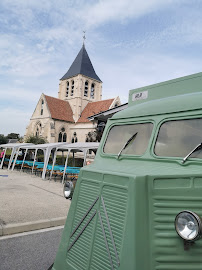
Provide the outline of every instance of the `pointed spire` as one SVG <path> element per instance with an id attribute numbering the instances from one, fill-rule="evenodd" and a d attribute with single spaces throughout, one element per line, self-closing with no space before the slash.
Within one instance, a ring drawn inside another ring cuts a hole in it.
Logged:
<path id="1" fill-rule="evenodd" d="M 84 42 L 83 45 L 80 51 L 72 64 L 67 72 L 61 79 L 62 80 L 64 80 L 75 76 L 79 74 L 81 74 L 96 80 L 101 82 L 100 78 L 96 74 L 90 59 L 86 50 L 85 47 Z"/>

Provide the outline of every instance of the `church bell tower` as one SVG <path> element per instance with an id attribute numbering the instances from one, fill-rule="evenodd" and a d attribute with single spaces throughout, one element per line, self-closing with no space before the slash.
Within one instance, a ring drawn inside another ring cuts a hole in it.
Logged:
<path id="1" fill-rule="evenodd" d="M 86 50 L 84 43 L 81 49 L 74 61 L 67 72 L 60 80 L 58 98 L 69 102 L 73 112 L 73 116 L 75 123 L 79 119 L 82 112 L 86 105 L 90 102 L 100 101 L 102 98 L 102 82 L 95 72 L 93 66 Z"/>

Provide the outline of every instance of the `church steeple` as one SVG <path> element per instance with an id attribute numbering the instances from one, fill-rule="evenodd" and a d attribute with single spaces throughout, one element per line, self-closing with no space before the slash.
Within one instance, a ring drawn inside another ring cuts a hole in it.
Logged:
<path id="1" fill-rule="evenodd" d="M 72 64 L 67 72 L 61 79 L 61 80 L 65 80 L 78 75 L 79 74 L 83 75 L 101 82 L 100 78 L 96 74 L 90 59 L 87 52 L 85 48 L 85 47 L 84 43 L 80 51 Z"/>
<path id="2" fill-rule="evenodd" d="M 81 49 L 67 72 L 60 80 L 59 90 L 58 94 L 58 98 L 64 100 L 68 101 L 72 109 L 73 113 L 73 117 L 75 122 L 78 120 L 83 110 L 89 102 L 94 102 L 102 100 L 102 82 L 96 73 L 86 50 L 84 43 Z"/>

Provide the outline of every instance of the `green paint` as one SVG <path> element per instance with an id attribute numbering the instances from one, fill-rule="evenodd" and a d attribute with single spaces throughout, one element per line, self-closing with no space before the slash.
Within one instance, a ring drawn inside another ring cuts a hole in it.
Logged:
<path id="1" fill-rule="evenodd" d="M 57 254 L 53 268 L 55 270 L 108 270 L 112 269 L 119 270 L 197 270 L 202 269 L 202 240 L 197 241 L 188 251 L 184 251 L 183 242 L 175 231 L 174 224 L 175 216 L 182 210 L 190 210 L 202 215 L 202 159 L 196 158 L 190 158 L 182 165 L 182 157 L 161 157 L 154 154 L 154 147 L 160 126 L 165 121 L 172 120 L 202 118 L 202 73 L 147 87 L 130 91 L 129 98 L 129 108 L 115 115 L 109 120 L 104 132 L 94 163 L 85 167 L 81 170 Z M 139 123 L 152 122 L 154 126 L 146 152 L 141 156 L 121 155 L 118 160 L 116 154 L 104 154 L 103 149 L 108 134 L 112 126 Z M 148 90 L 148 99 L 132 101 L 132 94 Z M 91 205 L 92 207 L 89 213 L 73 236 L 70 236 Z M 110 233 L 111 228 L 120 264 L 118 262 Z M 99 215 L 100 213 L 107 243 L 106 244 Z M 78 239 L 69 251 L 67 250 L 80 234 Z M 92 206 L 98 196 L 98 201 Z M 95 216 L 89 221 L 95 212 Z M 107 250 L 108 245 L 110 257 Z M 104 208 L 101 197 L 104 201 Z M 82 234 L 82 229 L 86 227 Z M 110 224 L 109 228 L 107 218 Z M 105 207 L 107 214 L 106 218 Z"/>

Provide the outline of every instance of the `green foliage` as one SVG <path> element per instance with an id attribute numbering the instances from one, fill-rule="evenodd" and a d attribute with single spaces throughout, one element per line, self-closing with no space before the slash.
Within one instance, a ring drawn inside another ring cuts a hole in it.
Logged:
<path id="1" fill-rule="evenodd" d="M 7 138 L 10 139 L 19 139 L 20 138 L 19 134 L 15 133 L 11 133 L 7 135 Z"/>
<path id="2" fill-rule="evenodd" d="M 41 137 L 31 135 L 27 137 L 25 141 L 27 143 L 40 144 L 44 144 L 49 142 L 45 139 L 47 138 Z"/>
<path id="3" fill-rule="evenodd" d="M 20 136 L 18 140 L 21 144 L 22 143 L 24 142 L 24 137 L 22 136 L 21 137 Z"/>
<path id="4" fill-rule="evenodd" d="M 4 144 L 8 143 L 8 141 L 7 137 L 2 134 L 0 134 L 0 144 Z"/>
<path id="5" fill-rule="evenodd" d="M 86 137 L 86 142 L 100 142 L 103 134 L 104 127 L 100 128 L 96 128 L 95 131 L 88 132 L 87 136 Z"/>

